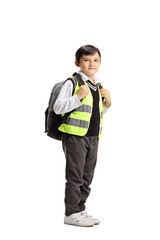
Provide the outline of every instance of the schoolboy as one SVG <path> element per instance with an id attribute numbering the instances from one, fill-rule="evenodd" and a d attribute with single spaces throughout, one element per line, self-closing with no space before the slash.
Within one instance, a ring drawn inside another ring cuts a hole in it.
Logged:
<path id="1" fill-rule="evenodd" d="M 100 139 L 103 119 L 103 113 L 111 104 L 111 98 L 108 90 L 104 88 L 100 89 L 98 83 L 99 82 L 95 74 L 99 69 L 101 62 L 101 55 L 99 49 L 91 45 L 85 45 L 78 49 L 76 53 L 76 58 L 75 65 L 81 69 L 78 73 L 86 84 L 82 86 L 76 85 L 75 90 L 73 95 L 73 84 L 70 80 L 65 82 L 54 105 L 54 111 L 58 114 L 63 114 L 72 111 L 68 118 L 62 124 L 59 129 L 59 130 L 63 132 L 62 137 L 62 145 L 66 159 L 66 176 L 65 199 L 65 205 L 66 209 L 65 212 L 64 223 L 79 226 L 92 226 L 95 224 L 99 224 L 99 219 L 94 218 L 85 211 L 85 204 L 90 192 L 90 185 L 92 181 L 96 164 L 99 139 Z M 106 100 L 102 103 L 102 96 Z"/>

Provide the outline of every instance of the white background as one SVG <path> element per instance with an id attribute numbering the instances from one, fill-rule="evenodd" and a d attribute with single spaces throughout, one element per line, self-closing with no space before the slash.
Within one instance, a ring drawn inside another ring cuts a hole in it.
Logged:
<path id="1" fill-rule="evenodd" d="M 1 117 L 0 130 L 1 143 L 0 158 L 0 219 L 1 223 L 0 236 L 1 240 L 16 239 L 44 240 L 57 239 L 103 239 L 114 240 L 121 239 L 125 240 L 160 239 L 160 154 L 159 150 L 160 134 L 159 124 L 160 120 L 159 108 L 160 100 L 159 92 L 160 68 L 160 15 L 159 1 L 153 0 L 117 1 L 119 0 L 105 1 L 84 0 L 78 1 L 69 0 L 53 1 L 30 0 L 26 1 L 12 1 L 2 0 L 0 4 L 0 102 Z M 104 86 L 110 90 L 112 101 L 112 106 L 104 118 L 103 136 L 100 142 L 98 162 L 92 187 L 92 191 L 87 203 L 87 212 L 101 219 L 101 224 L 92 228 L 81 228 L 63 225 L 64 203 L 65 161 L 60 142 L 55 141 L 44 134 L 44 112 L 47 106 L 51 89 L 55 83 L 64 80 L 78 70 L 74 64 L 74 55 L 77 49 L 84 44 L 91 44 L 101 49 L 102 64 L 98 74 Z"/>

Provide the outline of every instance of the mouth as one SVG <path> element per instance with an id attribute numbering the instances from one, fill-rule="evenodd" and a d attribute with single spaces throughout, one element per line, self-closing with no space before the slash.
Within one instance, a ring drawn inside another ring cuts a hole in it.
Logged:
<path id="1" fill-rule="evenodd" d="M 95 68 L 87 68 L 90 70 L 95 70 Z"/>

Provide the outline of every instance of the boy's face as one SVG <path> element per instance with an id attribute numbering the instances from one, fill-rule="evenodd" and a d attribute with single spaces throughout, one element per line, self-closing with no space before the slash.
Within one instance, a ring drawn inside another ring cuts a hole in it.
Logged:
<path id="1" fill-rule="evenodd" d="M 92 55 L 82 55 L 82 57 L 80 59 L 80 63 L 76 62 L 78 61 L 75 62 L 76 66 L 80 67 L 80 69 L 86 76 L 91 77 L 98 71 L 101 63 L 101 60 L 99 55 L 96 51 L 96 53 Z"/>

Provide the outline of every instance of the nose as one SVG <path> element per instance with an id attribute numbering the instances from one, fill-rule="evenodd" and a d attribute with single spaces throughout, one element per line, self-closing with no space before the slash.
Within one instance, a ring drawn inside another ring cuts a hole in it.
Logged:
<path id="1" fill-rule="evenodd" d="M 90 60 L 89 64 L 90 63 L 89 65 L 92 66 L 94 62 L 93 60 Z"/>

